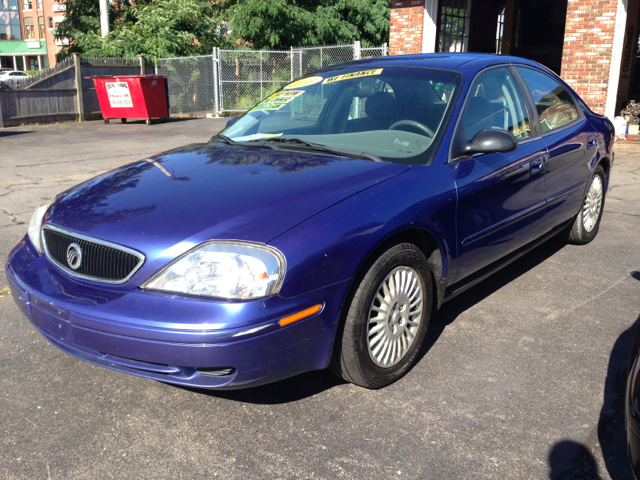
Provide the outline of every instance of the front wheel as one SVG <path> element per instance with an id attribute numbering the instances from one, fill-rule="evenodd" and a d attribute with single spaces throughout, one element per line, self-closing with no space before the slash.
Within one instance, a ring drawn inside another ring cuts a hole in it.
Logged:
<path id="1" fill-rule="evenodd" d="M 335 374 L 352 383 L 368 388 L 381 388 L 401 378 L 415 363 L 423 343 L 430 318 L 433 294 L 431 273 L 425 255 L 414 244 L 402 243 L 391 248 L 381 255 L 360 279 L 355 291 L 345 305 L 346 313 L 337 336 L 330 369 Z"/>
<path id="2" fill-rule="evenodd" d="M 603 214 L 605 195 L 605 176 L 603 168 L 599 165 L 595 169 L 587 190 L 587 193 L 580 210 L 571 227 L 567 240 L 570 244 L 583 245 L 592 241 L 598 233 L 600 222 Z"/>

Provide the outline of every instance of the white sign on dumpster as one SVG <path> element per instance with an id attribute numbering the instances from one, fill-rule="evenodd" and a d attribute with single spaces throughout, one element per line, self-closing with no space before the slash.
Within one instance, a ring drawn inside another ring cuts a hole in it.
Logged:
<path id="1" fill-rule="evenodd" d="M 120 108 L 133 107 L 132 101 L 128 84 L 127 82 L 105 82 L 105 85 L 111 108 Z"/>

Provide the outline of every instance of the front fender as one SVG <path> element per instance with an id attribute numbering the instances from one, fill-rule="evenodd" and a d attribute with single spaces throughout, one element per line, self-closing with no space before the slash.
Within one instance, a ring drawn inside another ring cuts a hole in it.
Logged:
<path id="1" fill-rule="evenodd" d="M 287 257 L 287 272 L 279 295 L 287 298 L 355 277 L 367 258 L 386 240 L 398 232 L 408 229 L 422 229 L 428 232 L 436 239 L 443 257 L 443 277 L 455 264 L 455 189 L 448 165 L 435 166 L 412 166 L 408 172 L 350 197 L 312 217 L 269 242 Z"/>

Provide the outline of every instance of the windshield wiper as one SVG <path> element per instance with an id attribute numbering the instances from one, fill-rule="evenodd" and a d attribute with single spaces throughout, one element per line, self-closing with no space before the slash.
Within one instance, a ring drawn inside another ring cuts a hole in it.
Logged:
<path id="1" fill-rule="evenodd" d="M 219 134 L 217 134 L 212 137 L 210 141 L 215 140 L 219 140 L 230 145 L 237 145 L 237 142 L 236 142 L 230 138 L 225 135 Z"/>
<path id="2" fill-rule="evenodd" d="M 378 156 L 365 152 L 359 152 L 347 149 L 335 148 L 297 138 L 270 138 L 267 140 L 252 140 L 244 143 L 247 144 L 260 142 L 262 144 L 275 143 L 279 143 L 293 145 L 301 145 L 320 151 L 353 158 L 368 159 L 377 162 L 383 162 Z"/>
<path id="3" fill-rule="evenodd" d="M 277 150 L 281 149 L 277 145 L 271 144 L 261 141 L 250 141 L 253 142 L 249 145 L 246 145 L 250 142 L 237 142 L 229 137 L 221 134 L 217 134 L 212 137 L 210 141 L 216 140 L 221 141 L 229 145 L 234 146 L 246 146 L 260 148 L 269 148 Z"/>

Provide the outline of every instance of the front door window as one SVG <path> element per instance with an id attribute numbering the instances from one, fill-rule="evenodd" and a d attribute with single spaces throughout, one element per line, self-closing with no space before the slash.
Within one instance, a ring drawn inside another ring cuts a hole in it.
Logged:
<path id="1" fill-rule="evenodd" d="M 464 130 L 465 137 L 469 142 L 477 132 L 484 129 L 498 129 L 510 132 L 519 140 L 531 137 L 531 129 L 529 117 L 522 95 L 514 78 L 508 68 L 497 68 L 490 70 L 479 77 L 470 90 L 470 97 L 461 120 L 461 125 Z"/>

